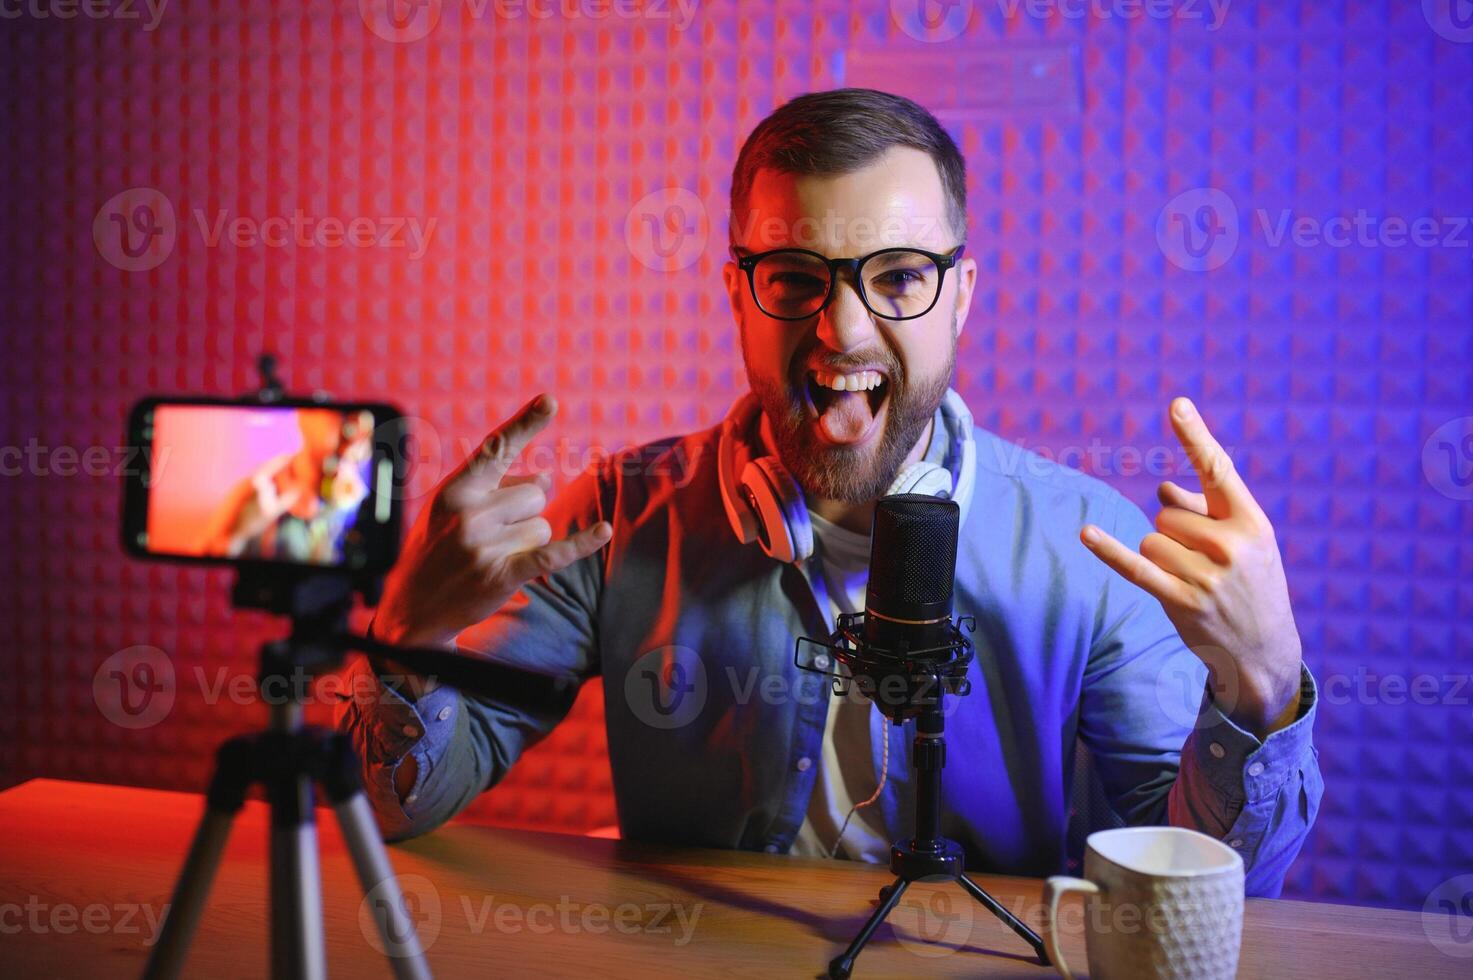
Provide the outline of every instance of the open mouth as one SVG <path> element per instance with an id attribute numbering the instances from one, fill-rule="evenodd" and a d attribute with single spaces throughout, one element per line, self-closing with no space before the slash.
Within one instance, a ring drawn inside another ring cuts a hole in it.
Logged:
<path id="1" fill-rule="evenodd" d="M 889 397 L 890 381 L 886 373 L 876 370 L 866 370 L 841 373 L 809 370 L 805 375 L 805 390 L 808 402 L 813 408 L 820 431 L 827 441 L 840 444 L 863 442 L 874 430 Z"/>

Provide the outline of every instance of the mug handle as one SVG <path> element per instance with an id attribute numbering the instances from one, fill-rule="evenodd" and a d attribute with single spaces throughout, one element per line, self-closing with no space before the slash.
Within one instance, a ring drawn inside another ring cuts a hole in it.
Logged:
<path id="1" fill-rule="evenodd" d="M 1059 942 L 1056 929 L 1058 904 L 1061 897 L 1068 891 L 1078 891 L 1089 894 L 1098 894 L 1101 890 L 1096 884 L 1084 879 L 1066 876 L 1051 876 L 1046 880 L 1044 892 L 1044 901 L 1047 911 L 1044 923 L 1044 934 L 1045 948 L 1050 961 L 1065 980 L 1075 980 L 1065 961 Z"/>

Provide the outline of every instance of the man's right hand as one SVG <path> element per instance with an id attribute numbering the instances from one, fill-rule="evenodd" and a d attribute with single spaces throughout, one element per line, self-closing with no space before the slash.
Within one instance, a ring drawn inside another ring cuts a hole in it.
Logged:
<path id="1" fill-rule="evenodd" d="M 556 400 L 542 393 L 489 435 L 479 448 L 435 489 L 406 538 L 399 561 L 388 575 L 373 626 L 375 638 L 397 645 L 450 647 L 459 632 L 493 614 L 528 580 L 560 569 L 597 551 L 612 538 L 612 525 L 603 520 L 562 540 L 552 541 L 550 525 L 543 517 L 550 481 L 546 473 L 509 477 L 507 472 L 528 443 L 549 423 L 556 411 Z"/>

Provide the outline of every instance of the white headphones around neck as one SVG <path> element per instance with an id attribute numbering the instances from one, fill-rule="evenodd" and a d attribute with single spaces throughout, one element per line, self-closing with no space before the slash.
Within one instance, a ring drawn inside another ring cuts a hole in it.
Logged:
<path id="1" fill-rule="evenodd" d="M 757 542 L 767 555 L 785 562 L 800 562 L 812 556 L 814 546 L 812 525 L 801 486 L 774 455 L 753 455 L 754 447 L 762 446 L 758 431 L 762 411 L 755 394 L 748 392 L 735 403 L 722 424 L 718 450 L 719 480 L 724 507 L 734 532 L 744 544 Z M 948 388 L 939 407 L 950 445 L 944 458 L 955 461 L 955 475 L 942 465 L 921 460 L 903 469 L 890 486 L 887 494 L 913 493 L 949 497 L 958 503 L 962 524 L 966 519 L 975 480 L 975 447 L 972 416 L 958 393 Z"/>

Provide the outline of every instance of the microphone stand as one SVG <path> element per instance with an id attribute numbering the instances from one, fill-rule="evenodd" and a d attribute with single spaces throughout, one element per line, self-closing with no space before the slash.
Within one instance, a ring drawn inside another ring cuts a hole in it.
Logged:
<path id="1" fill-rule="evenodd" d="M 951 879 L 1031 946 L 1040 965 L 1050 964 L 1042 939 L 966 874 L 961 845 L 941 835 L 941 779 L 945 756 L 943 696 L 947 690 L 963 695 L 971 688 L 964 674 L 971 657 L 971 642 L 953 625 L 950 630 L 951 641 L 935 648 L 907 651 L 903 640 L 884 662 L 865 656 L 861 630 L 866 613 L 841 614 L 830 644 L 800 637 L 795 647 L 795 664 L 804 670 L 817 670 L 802 663 L 798 653 L 805 641 L 832 651 L 836 659 L 850 668 L 851 676 L 825 674 L 834 680 L 836 693 L 847 694 L 848 684 L 860 679 L 860 688 L 896 724 L 911 715 L 917 720 L 911 760 L 917 776 L 915 836 L 893 843 L 890 868 L 897 878 L 879 891 L 880 902 L 844 952 L 830 961 L 827 975 L 834 980 L 850 978 L 855 961 L 882 922 L 889 916 L 913 882 Z M 880 697 L 888 679 L 905 678 L 905 698 Z"/>

